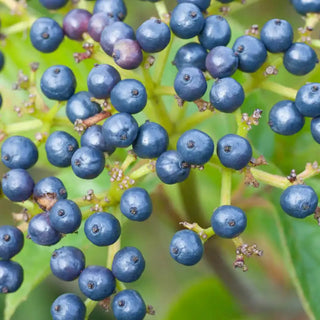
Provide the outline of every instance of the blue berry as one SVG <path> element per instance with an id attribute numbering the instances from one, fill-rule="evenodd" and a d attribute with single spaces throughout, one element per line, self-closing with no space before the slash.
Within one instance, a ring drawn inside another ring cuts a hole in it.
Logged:
<path id="1" fill-rule="evenodd" d="M 35 144 L 28 138 L 21 136 L 11 136 L 5 140 L 1 147 L 1 158 L 4 165 L 11 169 L 21 168 L 22 169 L 28 169 L 36 163 L 38 159 L 38 150 Z"/>
<path id="2" fill-rule="evenodd" d="M 13 226 L 7 225 L 4 225 L 0 226 L 0 258 L 7 260 L 11 259 L 14 256 L 20 252 L 23 247 L 24 243 L 24 236 L 20 229 L 17 228 Z"/>
<path id="3" fill-rule="evenodd" d="M 193 37 L 199 34 L 203 28 L 204 24 L 204 18 L 199 8 L 195 5 L 191 3 L 181 3 L 176 6 L 172 12 L 170 22 L 170 26 L 174 34 L 180 38 L 184 39 L 188 39 Z"/>
<path id="4" fill-rule="evenodd" d="M 142 53 L 141 48 L 136 40 L 128 39 L 120 39 L 114 44 L 112 56 L 114 59 L 115 63 L 119 66 L 124 69 L 130 70 L 139 67 L 142 62 L 143 58 L 143 54 Z"/>
<path id="5" fill-rule="evenodd" d="M 239 60 L 237 54 L 233 52 L 230 48 L 222 46 L 217 46 L 212 49 L 208 54 L 206 58 L 206 68 L 210 74 L 214 78 L 223 78 L 228 77 L 234 74 L 238 67 Z"/>
<path id="6" fill-rule="evenodd" d="M 83 33 L 87 32 L 88 28 L 89 21 L 92 15 L 88 10 L 82 9 L 76 8 L 78 9 L 73 9 L 68 12 L 64 17 L 63 22 L 63 29 L 67 37 L 73 40 L 77 40 L 79 41 L 83 40 Z"/>
<path id="7" fill-rule="evenodd" d="M 104 299 L 110 296 L 114 292 L 115 288 L 115 280 L 114 276 L 110 270 L 104 267 L 92 265 L 85 268 L 80 275 L 78 281 L 79 287 L 83 294 L 90 299 L 95 301 L 99 301 Z"/>
<path id="8" fill-rule="evenodd" d="M 283 210 L 289 215 L 296 218 L 304 218 L 314 213 L 317 207 L 318 201 L 318 197 L 313 188 L 309 186 L 305 185 L 293 185 L 285 189 L 281 195 L 280 200 L 280 204 Z"/>
<path id="9" fill-rule="evenodd" d="M 249 35 L 245 35 L 237 38 L 233 46 L 233 51 L 237 53 L 239 58 L 239 65 L 238 67 L 241 71 L 251 73 L 257 71 L 263 64 L 266 60 L 267 56 L 267 51 L 262 41 Z"/>
<path id="10" fill-rule="evenodd" d="M 189 176 L 190 170 L 190 166 L 183 158 L 179 153 L 173 150 L 170 150 L 163 153 L 159 157 L 156 162 L 156 171 L 157 175 L 161 181 L 167 184 L 173 184 L 184 181 Z"/>
<path id="11" fill-rule="evenodd" d="M 318 63 L 318 59 L 316 54 L 314 50 L 308 45 L 304 43 L 297 42 L 292 44 L 290 48 L 286 51 L 283 57 L 283 63 L 286 69 L 291 73 L 295 75 L 305 75 L 311 71 L 315 68 L 316 63 Z"/>
<path id="12" fill-rule="evenodd" d="M 68 133 L 63 131 L 55 131 L 49 136 L 45 144 L 45 148 L 48 160 L 52 165 L 59 167 L 67 167 L 71 165 L 71 158 L 75 152 L 79 147 L 77 140 L 72 136 Z"/>
<path id="13" fill-rule="evenodd" d="M 293 36 L 294 36 L 292 27 L 289 22 L 285 20 L 277 19 L 272 19 L 265 23 L 261 30 L 260 35 L 261 40 L 265 46 L 268 51 L 274 53 L 285 52 L 291 45 L 293 40 Z"/>
<path id="14" fill-rule="evenodd" d="M 83 91 L 81 91 L 75 94 L 68 100 L 66 108 L 66 114 L 69 120 L 73 123 L 78 119 L 82 119 L 83 120 L 95 115 L 96 114 L 102 111 L 101 106 L 97 103 L 93 101 L 91 101 L 92 96 L 89 92 Z"/>
<path id="15" fill-rule="evenodd" d="M 182 230 L 175 233 L 171 241 L 170 246 L 170 253 L 171 257 L 179 263 L 188 266 L 194 265 L 200 261 L 203 255 L 203 251 L 204 251 L 202 242 L 198 234 L 191 230 Z"/>
<path id="16" fill-rule="evenodd" d="M 91 242 L 98 246 L 107 246 L 115 243 L 118 239 L 121 233 L 121 227 L 119 221 L 112 214 L 104 212 L 96 212 L 87 219 L 85 223 L 84 230 L 87 237 Z"/>
<path id="17" fill-rule="evenodd" d="M 88 32 L 89 34 L 95 41 L 100 42 L 102 32 L 105 27 L 119 20 L 117 17 L 109 15 L 108 13 L 103 12 L 99 12 L 94 14 L 93 14 L 89 21 L 88 26 Z"/>
<path id="18" fill-rule="evenodd" d="M 117 113 L 108 118 L 104 123 L 102 127 L 102 132 L 105 138 L 105 139 L 109 139 L 110 143 L 116 147 L 124 148 L 130 146 L 136 138 L 138 131 L 138 125 L 136 121 L 130 114 L 126 113 Z"/>
<path id="19" fill-rule="evenodd" d="M 59 9 L 63 7 L 67 4 L 68 0 L 40 0 L 40 2 L 45 8 L 54 10 Z"/>
<path id="20" fill-rule="evenodd" d="M 51 315 L 54 320 L 85 320 L 86 310 L 85 304 L 82 301 L 78 296 L 71 293 L 63 294 L 56 298 L 51 307 Z"/>
<path id="21" fill-rule="evenodd" d="M 230 205 L 224 205 L 217 208 L 213 213 L 211 220 L 211 225 L 215 233 L 219 236 L 225 238 L 232 238 L 236 237 L 244 231 L 247 225 L 247 219 L 245 213 L 240 208 Z"/>
<path id="22" fill-rule="evenodd" d="M 85 146 L 95 148 L 101 151 L 101 152 L 105 152 L 109 154 L 110 155 L 115 151 L 115 147 L 110 143 L 109 139 L 105 139 L 105 138 L 102 133 L 102 126 L 100 125 L 95 125 L 86 129 L 86 130 L 81 137 L 81 146 Z"/>
<path id="23" fill-rule="evenodd" d="M 177 143 L 177 150 L 185 161 L 190 164 L 200 165 L 204 164 L 209 161 L 213 154 L 214 149 L 214 145 L 213 141 L 210 136 L 203 132 L 194 128 L 183 133 L 180 137 Z"/>
<path id="24" fill-rule="evenodd" d="M 120 75 L 118 71 L 113 67 L 109 65 L 105 64 L 95 65 L 93 69 L 90 72 L 87 78 L 87 83 L 89 92 L 96 98 L 101 99 L 105 99 L 109 97 L 112 89 L 120 80 Z"/>
<path id="25" fill-rule="evenodd" d="M 147 94 L 146 90 L 144 86 L 140 81 L 133 79 L 126 79 L 118 82 L 112 90 L 110 98 L 111 98 L 111 102 L 117 111 L 122 112 L 133 114 L 137 113 L 143 110 L 146 105 L 147 101 Z"/>
<path id="26" fill-rule="evenodd" d="M 227 134 L 221 138 L 218 142 L 217 147 L 217 154 L 221 163 L 223 164 L 223 166 L 237 170 L 239 170 L 245 167 L 251 159 L 252 155 L 252 149 L 250 143 L 244 138 L 240 136 L 233 134 Z"/>
<path id="27" fill-rule="evenodd" d="M 146 306 L 141 296 L 137 291 L 133 290 L 126 289 L 117 293 L 114 297 L 112 304 L 112 309 L 115 316 L 117 320 L 143 320 L 146 314 Z"/>
<path id="28" fill-rule="evenodd" d="M 271 109 L 269 113 L 269 124 L 271 129 L 275 132 L 282 135 L 291 135 L 296 133 L 300 131 L 304 125 L 305 121 L 303 116 L 296 107 L 294 102 L 289 100 L 284 100 L 275 104 Z"/>
<path id="29" fill-rule="evenodd" d="M 76 87 L 76 79 L 71 69 L 63 65 L 54 65 L 56 66 L 49 67 L 43 74 L 41 78 L 40 86 L 43 93 L 47 98 L 54 100 L 62 101 L 67 100 L 73 95 Z"/>
<path id="30" fill-rule="evenodd" d="M 26 170 L 22 169 L 13 169 L 4 174 L 2 181 L 2 189 L 3 193 L 7 196 L 7 198 L 14 202 L 19 202 L 27 200 L 32 194 L 34 186 L 34 182 L 32 178 Z"/>
<path id="31" fill-rule="evenodd" d="M 0 72 L 2 70 L 5 62 L 5 57 L 2 51 L 0 49 Z"/>
<path id="32" fill-rule="evenodd" d="M 0 94 L 0 109 L 2 106 L 3 101 L 1 93 Z"/>
<path id="33" fill-rule="evenodd" d="M 205 49 L 210 50 L 217 46 L 225 46 L 229 43 L 231 36 L 231 29 L 229 24 L 225 18 L 219 15 L 211 15 L 206 18 L 205 21 L 203 30 L 200 33 L 198 37 L 200 43 Z"/>
<path id="34" fill-rule="evenodd" d="M 30 39 L 34 47 L 38 50 L 45 53 L 49 53 L 54 51 L 58 48 L 64 37 L 64 34 L 62 29 L 56 21 L 50 18 L 43 17 L 36 20 L 33 24 L 30 31 Z"/>
<path id="35" fill-rule="evenodd" d="M 76 247 L 68 246 L 64 246 L 59 249 L 55 250 L 52 255 L 50 261 L 50 267 L 53 274 L 60 279 L 66 281 L 70 281 L 74 280 L 79 277 L 80 274 L 85 267 L 85 257 L 82 251 Z"/>
<path id="36" fill-rule="evenodd" d="M 133 150 L 137 155 L 138 157 L 146 159 L 158 158 L 161 154 L 167 150 L 169 139 L 167 131 L 160 125 L 154 122 L 147 121 L 142 125 L 140 127 L 137 136 L 132 145 L 133 146 Z"/>
<path id="37" fill-rule="evenodd" d="M 194 67 L 204 71 L 206 70 L 205 62 L 207 54 L 207 52 L 205 48 L 201 45 L 197 43 L 191 42 L 179 48 L 179 49 L 176 53 L 173 63 L 177 68 L 179 71 L 181 68 L 188 67 Z"/>
<path id="38" fill-rule="evenodd" d="M 317 118 L 312 119 L 311 124 L 311 132 L 312 136 L 316 142 L 320 144 L 320 117 L 315 117 Z"/>
<path id="39" fill-rule="evenodd" d="M 11 293 L 17 291 L 21 285 L 23 281 L 23 269 L 19 263 L 12 261 L 7 261 L 3 260 L 5 261 L 0 261 L 0 293 L 6 294 L 7 293 Z"/>
<path id="40" fill-rule="evenodd" d="M 138 42 L 140 46 L 144 51 L 149 53 L 153 53 L 161 51 L 169 44 L 171 36 L 170 30 L 168 26 L 159 19 L 151 18 L 140 25 L 136 32 L 136 37 Z"/>
<path id="41" fill-rule="evenodd" d="M 297 93 L 295 101 L 295 105 L 298 110 L 303 116 L 310 117 L 315 117 L 320 116 L 320 84 L 318 83 L 308 83 L 300 88 Z"/>
<path id="42" fill-rule="evenodd" d="M 117 252 L 114 257 L 112 264 L 112 271 L 115 277 L 120 281 L 128 283 L 133 282 L 139 279 L 143 272 L 145 268 L 145 261 L 141 251 L 134 247 L 125 247 Z"/>
<path id="43" fill-rule="evenodd" d="M 147 219 L 151 215 L 152 211 L 152 202 L 150 197 L 148 193 L 145 189 L 138 187 L 134 187 L 128 189 L 122 194 L 120 202 L 120 210 L 128 219 L 136 221 L 143 221 Z"/>
<path id="44" fill-rule="evenodd" d="M 80 148 L 74 153 L 72 157 L 71 162 L 72 169 L 75 175 L 83 179 L 93 179 L 100 175 L 100 173 L 104 170 L 105 162 L 105 158 L 103 153 L 99 149 L 85 146 Z"/>
<path id="45" fill-rule="evenodd" d="M 59 242 L 61 238 L 61 233 L 54 229 L 50 223 L 49 217 L 48 213 L 44 212 L 36 215 L 30 220 L 28 227 L 28 235 L 34 243 L 44 246 L 50 246 L 55 244 Z"/>
<path id="46" fill-rule="evenodd" d="M 199 7 L 199 8 L 201 11 L 205 11 L 210 5 L 210 0 L 177 0 L 178 3 L 192 3 Z"/>
<path id="47" fill-rule="evenodd" d="M 127 13 L 127 11 L 125 3 L 121 0 L 97 0 L 95 4 L 93 12 L 95 13 L 102 12 L 106 13 L 110 16 L 112 16 L 116 17 L 121 20 L 122 20 L 126 17 Z"/>
<path id="48" fill-rule="evenodd" d="M 232 113 L 241 106 L 245 98 L 245 94 L 241 84 L 232 78 L 226 77 L 228 78 L 219 79 L 214 82 L 210 91 L 210 101 L 213 106 L 218 110 L 222 112 L 228 113 Z"/>
<path id="49" fill-rule="evenodd" d="M 174 88 L 178 96 L 182 99 L 188 101 L 193 101 L 201 98 L 205 94 L 207 87 L 206 80 L 201 70 L 197 68 L 191 67 L 185 67 L 180 69 L 177 74 L 175 78 L 174 84 Z"/>
<path id="50" fill-rule="evenodd" d="M 134 31 L 131 26 L 127 24 L 120 21 L 119 22 L 115 22 L 112 24 L 104 28 L 101 34 L 100 40 L 100 44 L 103 50 L 110 56 L 112 55 L 113 51 L 114 45 L 118 40 L 125 39 L 130 39 L 134 40 L 135 39 L 135 35 Z"/>
<path id="51" fill-rule="evenodd" d="M 49 213 L 50 223 L 54 229 L 64 234 L 71 233 L 75 232 L 79 227 L 81 223 L 82 217 L 81 211 L 76 203 L 70 200 L 65 199 L 61 199 L 56 202 L 50 210 Z"/>
<path id="52" fill-rule="evenodd" d="M 291 0 L 292 3 L 297 12 L 304 15 L 310 12 L 314 12 L 319 13 L 320 11 L 320 2 L 317 0 Z"/>

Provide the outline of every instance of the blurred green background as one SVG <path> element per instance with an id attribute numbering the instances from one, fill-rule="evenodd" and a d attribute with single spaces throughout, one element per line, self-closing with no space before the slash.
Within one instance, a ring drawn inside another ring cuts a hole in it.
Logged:
<path id="1" fill-rule="evenodd" d="M 186 267 L 175 263 L 169 254 L 168 248 L 173 233 L 180 229 L 179 221 L 193 217 L 204 227 L 209 226 L 212 210 L 220 204 L 220 172 L 208 164 L 203 171 L 194 171 L 186 182 L 178 186 L 163 186 L 153 174 L 139 185 L 146 187 L 151 193 L 154 204 L 154 212 L 151 218 L 143 223 L 127 222 L 123 230 L 122 245 L 137 246 L 143 253 L 147 263 L 146 269 L 140 280 L 127 286 L 139 291 L 146 302 L 154 307 L 156 315 L 146 317 L 150 319 L 175 320 L 251 320 L 270 319 L 285 320 L 320 319 L 320 307 L 318 303 L 318 289 L 320 285 L 320 278 L 318 274 L 320 231 L 312 217 L 299 221 L 286 217 L 279 207 L 280 190 L 275 190 L 263 185 L 256 189 L 244 186 L 242 176 L 235 172 L 233 180 L 233 204 L 243 208 L 248 216 L 248 228 L 242 236 L 247 243 L 255 243 L 265 252 L 261 258 L 247 258 L 248 272 L 233 269 L 232 264 L 235 258 L 233 241 L 212 238 L 205 245 L 204 259 L 194 267 Z M 40 247 L 27 240 L 25 248 L 14 260 L 23 262 L 25 269 L 25 282 L 19 292 L 9 295 L 7 303 L 14 320 L 41 320 L 50 319 L 50 306 L 57 296 L 65 292 L 75 292 L 84 299 L 77 286 L 77 281 L 66 283 L 49 274 L 50 253 L 56 248 L 69 244 L 76 244 L 84 250 L 88 264 L 106 264 L 107 248 L 99 248 L 91 245 L 80 229 L 79 234 L 69 235 L 52 248 Z M 77 91 L 86 90 L 86 78 L 95 61 L 91 59 L 75 64 L 72 53 L 82 51 L 81 44 L 65 39 L 58 51 L 50 54 L 41 54 L 32 47 L 27 31 L 8 36 L 0 42 L 0 48 L 5 53 L 6 65 L 0 76 L 0 90 L 4 99 L 4 105 L 0 117 L 6 123 L 21 121 L 13 111 L 13 106 L 19 106 L 27 96 L 24 91 L 12 91 L 12 85 L 16 80 L 19 69 L 28 74 L 30 63 L 36 61 L 40 63 L 38 82 L 41 74 L 47 67 L 56 64 L 66 64 L 76 73 L 78 84 Z M 285 98 L 258 88 L 247 96 L 241 111 L 251 114 L 256 107 L 264 110 L 260 124 L 249 132 L 249 138 L 255 149 L 255 156 L 263 154 L 270 165 L 261 169 L 287 176 L 293 168 L 298 172 L 303 171 L 305 164 L 319 159 L 320 148 L 310 135 L 310 119 L 306 119 L 304 129 L 292 137 L 282 137 L 274 134 L 267 125 L 268 113 L 273 104 Z M 245 5 L 233 4 L 227 18 L 232 27 L 232 39 L 229 46 L 253 24 L 261 26 L 271 18 L 288 19 L 295 31 L 296 40 L 299 36 L 297 29 L 304 26 L 304 19 L 293 10 L 289 0 L 248 0 Z M 47 162 L 43 145 L 38 165 L 30 171 L 36 182 L 44 176 L 55 175 L 64 181 L 70 198 L 83 195 L 91 187 L 97 192 L 106 190 L 110 184 L 106 172 L 93 181 L 86 181 L 76 178 L 69 168 L 58 171 Z M 202 129 L 212 136 L 215 142 L 226 133 L 235 133 L 236 127 L 233 115 L 217 113 L 213 115 L 196 128 Z M 143 21 L 157 14 L 153 4 L 145 1 L 125 0 L 128 10 L 128 15 L 125 21 L 136 29 Z M 307 82 L 319 80 L 319 66 L 308 75 L 303 77 L 291 76 L 283 67 L 279 67 L 279 74 L 269 79 L 296 89 Z M 37 0 L 28 1 L 30 16 L 51 16 L 61 24 L 65 10 L 53 13 L 42 8 Z M 187 40 L 175 40 L 165 71 L 163 85 L 172 86 L 176 70 L 171 64 L 176 50 Z M 1 199 L 0 224 L 13 223 L 10 212 L 20 212 L 21 208 Z M 4 29 L 23 20 L 18 16 L 12 16 L 4 4 L 0 2 L 0 18 Z M 93 320 L 114 319 L 112 313 L 97 307 L 89 318 Z M 181 112 L 171 97 L 165 100 L 170 113 L 175 114 Z M 185 117 L 191 116 L 198 111 L 193 104 L 187 104 Z M 5 295 L 0 295 L 0 319 L 4 319 Z M 319 178 L 313 178 L 307 181 L 320 194 Z M 31 284 L 28 278 L 40 283 L 25 297 L 25 292 Z M 113 159 L 123 160 L 125 153 L 122 149 L 114 154 Z M 235 76 L 242 84 L 247 80 L 238 71 Z M 176 1 L 165 1 L 170 10 L 175 6 Z M 318 28 L 313 31 L 313 37 L 318 38 L 319 32 Z M 137 117 L 139 124 L 143 123 L 145 115 Z M 171 136 L 172 146 L 179 136 Z M 0 167 L 1 175 L 7 168 Z M 92 8 L 93 2 L 88 2 L 88 6 Z M 72 131 L 71 126 L 64 129 Z M 46 100 L 50 107 L 53 103 Z"/>

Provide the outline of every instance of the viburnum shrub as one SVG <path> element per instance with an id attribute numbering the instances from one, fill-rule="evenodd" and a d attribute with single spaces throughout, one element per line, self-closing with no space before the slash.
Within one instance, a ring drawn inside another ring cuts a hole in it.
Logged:
<path id="1" fill-rule="evenodd" d="M 64 320 L 103 319 L 134 320 L 149 318 L 169 320 L 242 319 L 320 319 L 318 292 L 320 285 L 318 273 L 320 233 L 319 183 L 320 129 L 320 74 L 318 64 L 320 0 L 179 0 L 175 1 L 103 0 L 0 0 L 0 140 L 1 144 L 0 319 Z"/>

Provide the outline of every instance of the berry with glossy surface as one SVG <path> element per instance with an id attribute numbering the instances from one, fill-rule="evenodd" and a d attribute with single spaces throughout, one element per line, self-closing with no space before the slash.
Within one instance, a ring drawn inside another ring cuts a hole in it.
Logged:
<path id="1" fill-rule="evenodd" d="M 96 64 L 90 72 L 87 78 L 87 84 L 89 92 L 96 98 L 101 99 L 105 99 L 109 97 L 112 89 L 120 80 L 120 75 L 118 71 L 113 67 L 109 65 L 105 64 Z"/>
<path id="2" fill-rule="evenodd" d="M 315 117 L 320 116 L 320 84 L 318 83 L 308 83 L 300 88 L 297 93 L 295 101 L 295 105 L 298 110 L 303 116 L 310 117 Z"/>
<path id="3" fill-rule="evenodd" d="M 295 75 L 305 75 L 314 69 L 318 60 L 317 56 L 314 50 L 308 45 L 304 43 L 297 42 L 292 44 L 290 48 L 286 51 L 283 57 L 283 63 L 286 69 L 291 73 Z"/>
<path id="4" fill-rule="evenodd" d="M 199 8 L 195 5 L 191 3 L 180 3 L 173 9 L 170 20 L 170 26 L 173 33 L 180 38 L 184 39 L 188 39 L 193 37 L 199 34 L 203 28 L 204 24 L 204 18 Z"/>
<path id="5" fill-rule="evenodd" d="M 185 67 L 180 69 L 177 74 L 175 78 L 174 84 L 174 88 L 178 96 L 182 99 L 186 101 L 193 101 L 201 98 L 205 94 L 207 87 L 207 83 L 205 78 L 201 70 L 197 68 L 191 67 Z"/>
<path id="6" fill-rule="evenodd" d="M 77 8 L 77 9 L 70 10 L 64 17 L 63 22 L 63 29 L 67 37 L 73 40 L 77 40 L 79 41 L 83 40 L 83 33 L 87 32 L 88 28 L 89 21 L 92 15 L 88 10 L 82 9 Z"/>
<path id="7" fill-rule="evenodd" d="M 11 136 L 5 140 L 1 147 L 1 158 L 4 165 L 11 169 L 21 168 L 22 169 L 28 169 L 36 163 L 38 159 L 38 150 L 36 146 L 30 139 L 23 136 Z"/>
<path id="8" fill-rule="evenodd" d="M 122 1 L 124 0 L 97 0 L 95 4 L 93 12 L 95 13 L 102 12 L 107 13 L 109 16 L 116 17 L 120 20 L 122 20 L 126 17 L 127 13 L 126 4 Z"/>
<path id="9" fill-rule="evenodd" d="M 194 265 L 200 261 L 203 255 L 203 251 L 204 251 L 202 242 L 198 234 L 191 230 L 182 230 L 175 233 L 171 241 L 170 246 L 170 253 L 171 257 L 179 263 L 188 266 Z"/>
<path id="10" fill-rule="evenodd" d="M 66 66 L 62 65 L 54 65 L 56 66 L 49 67 L 43 74 L 41 78 L 40 86 L 43 93 L 47 98 L 54 100 L 62 101 L 67 100 L 73 95 L 76 87 L 76 79 L 71 69 Z"/>
<path id="11" fill-rule="evenodd" d="M 102 132 L 106 140 L 107 138 L 113 146 L 123 148 L 130 146 L 137 137 L 138 129 L 138 125 L 136 121 L 130 114 L 126 113 L 117 113 L 108 118 L 104 123 L 102 127 Z"/>
<path id="12" fill-rule="evenodd" d="M 317 0 L 291 0 L 292 3 L 297 12 L 304 15 L 310 12 L 313 12 L 320 13 L 320 2 Z"/>
<path id="13" fill-rule="evenodd" d="M 218 110 L 222 112 L 229 113 L 233 112 L 240 107 L 243 103 L 245 98 L 245 94 L 241 84 L 232 78 L 226 77 L 228 78 L 219 79 L 214 82 L 210 91 L 210 101 L 213 106 Z"/>
<path id="14" fill-rule="evenodd" d="M 311 120 L 311 133 L 313 138 L 316 142 L 320 144 L 320 117 L 317 117 Z"/>
<path id="15" fill-rule="evenodd" d="M 63 7 L 67 4 L 68 0 L 39 0 L 40 2 L 45 8 L 54 10 L 59 9 Z"/>
<path id="16" fill-rule="evenodd" d="M 151 159 L 159 157 L 159 156 L 168 149 L 169 139 L 167 131 L 160 125 L 154 122 L 147 121 L 142 125 L 140 127 L 137 136 L 132 145 L 133 146 L 133 150 L 137 155 L 139 157 L 145 159 Z"/>
<path id="17" fill-rule="evenodd" d="M 54 51 L 58 48 L 64 37 L 64 33 L 62 29 L 56 21 L 50 18 L 43 17 L 36 20 L 32 25 L 30 31 L 30 39 L 34 47 L 38 50 L 45 53 L 49 53 Z"/>
<path id="18" fill-rule="evenodd" d="M 87 237 L 91 242 L 98 246 L 107 246 L 112 244 L 116 242 L 120 236 L 121 232 L 121 227 L 119 221 L 112 214 L 105 212 L 96 212 L 87 219 L 85 223 L 84 230 Z"/>
<path id="19" fill-rule="evenodd" d="M 117 17 L 109 15 L 108 13 L 103 12 L 100 12 L 93 14 L 89 21 L 88 26 L 88 32 L 89 34 L 95 41 L 100 42 L 101 35 L 104 28 L 109 25 L 119 20 Z"/>
<path id="20" fill-rule="evenodd" d="M 114 297 L 112 303 L 112 309 L 115 316 L 117 320 L 143 320 L 146 314 L 146 306 L 144 301 L 139 293 L 134 290 L 126 289 L 117 293 Z"/>
<path id="21" fill-rule="evenodd" d="M 293 185 L 285 189 L 281 195 L 280 200 L 280 204 L 283 210 L 289 215 L 296 218 L 304 218 L 314 213 L 317 207 L 318 201 L 318 197 L 316 193 L 312 187 L 305 185 Z"/>
<path id="22" fill-rule="evenodd" d="M 174 184 L 183 181 L 188 178 L 190 171 L 190 166 L 177 151 L 170 150 L 163 153 L 159 157 L 156 162 L 156 171 L 157 175 L 161 181 L 167 184 Z"/>
<path id="23" fill-rule="evenodd" d="M 0 226 L 0 258 L 6 260 L 8 260 L 20 252 L 23 247 L 24 243 L 24 236 L 21 230 L 13 226 L 7 225 L 4 225 Z"/>
<path id="24" fill-rule="evenodd" d="M 33 193 L 34 183 L 33 179 L 27 171 L 23 169 L 12 169 L 3 175 L 2 182 L 2 190 L 7 198 L 14 202 L 19 202 L 27 200 Z"/>
<path id="25" fill-rule="evenodd" d="M 223 164 L 223 166 L 237 170 L 244 168 L 248 163 L 252 157 L 252 149 L 250 144 L 248 140 L 238 135 L 232 134 L 227 134 L 221 138 L 218 142 L 217 147 L 217 154 L 221 163 Z"/>
<path id="26" fill-rule="evenodd" d="M 210 0 L 177 0 L 178 3 L 192 3 L 199 7 L 199 8 L 201 11 L 205 11 L 210 5 Z"/>
<path id="27" fill-rule="evenodd" d="M 84 320 L 86 313 L 86 308 L 83 302 L 78 296 L 71 293 L 63 294 L 56 298 L 51 307 L 51 315 L 54 320 Z"/>
<path id="28" fill-rule="evenodd" d="M 133 282 L 139 279 L 143 272 L 145 268 L 145 261 L 141 251 L 134 247 L 125 247 L 117 252 L 114 257 L 112 264 L 112 271 L 115 277 L 120 281 L 128 283 Z"/>
<path id="29" fill-rule="evenodd" d="M 215 233 L 219 236 L 225 238 L 232 238 L 236 237 L 242 233 L 245 229 L 247 225 L 247 219 L 245 213 L 239 208 L 234 206 L 228 205 L 224 205 L 217 208 L 213 213 L 211 220 L 211 225 Z"/>
<path id="30" fill-rule="evenodd" d="M 90 299 L 95 301 L 99 301 L 104 299 L 110 296 L 114 292 L 115 288 L 115 278 L 111 271 L 105 267 L 93 265 L 85 268 L 81 273 L 78 280 L 79 287 L 83 294 Z"/>
<path id="31" fill-rule="evenodd" d="M 232 48 L 234 52 L 238 53 L 239 63 L 238 68 L 244 72 L 251 73 L 257 71 L 263 64 L 266 60 L 267 56 L 267 51 L 262 41 L 252 36 L 246 35 L 237 38 Z"/>
<path id="32" fill-rule="evenodd" d="M 219 15 L 210 15 L 205 20 L 204 27 L 200 33 L 198 37 L 200 43 L 205 49 L 210 50 L 217 46 L 225 46 L 229 43 L 231 36 L 231 29 L 229 24 L 225 18 Z"/>
<path id="33" fill-rule="evenodd" d="M 138 187 L 134 187 L 128 189 L 122 194 L 120 202 L 120 210 L 128 219 L 136 221 L 143 221 L 147 219 L 151 215 L 152 211 L 152 202 L 150 197 L 148 193 L 145 189 Z"/>
<path id="34" fill-rule="evenodd" d="M 56 202 L 50 210 L 49 213 L 50 223 L 54 229 L 62 233 L 66 234 L 75 232 L 79 227 L 81 223 L 82 217 L 81 211 L 76 203 L 71 200 L 65 199 L 61 199 Z"/>
<path id="35" fill-rule="evenodd" d="M 50 267 L 53 274 L 60 279 L 66 281 L 72 281 L 79 277 L 80 274 L 85 267 L 85 257 L 82 251 L 76 247 L 70 246 L 66 246 L 56 249 L 52 254 L 50 261 Z"/>
<path id="36" fill-rule="evenodd" d="M 269 113 L 269 124 L 271 129 L 275 132 L 282 135 L 292 135 L 300 131 L 304 125 L 305 121 L 303 116 L 296 107 L 294 102 L 289 100 L 284 100 L 275 104 L 271 109 Z"/>
<path id="37" fill-rule="evenodd" d="M 17 291 L 20 287 L 23 281 L 24 275 L 23 269 L 19 263 L 12 261 L 0 260 L 0 293 L 6 294 L 7 293 L 11 293 Z"/>
<path id="38" fill-rule="evenodd" d="M 63 131 L 54 131 L 48 138 L 45 144 L 45 148 L 48 161 L 53 165 L 57 167 L 67 167 L 71 165 L 71 159 L 74 153 L 79 147 L 77 140 L 72 136 L 68 133 Z"/>

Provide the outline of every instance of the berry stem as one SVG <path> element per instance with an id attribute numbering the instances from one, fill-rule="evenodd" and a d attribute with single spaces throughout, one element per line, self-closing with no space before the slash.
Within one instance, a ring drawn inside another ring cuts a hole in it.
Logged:
<path id="1" fill-rule="evenodd" d="M 274 82 L 268 81 L 264 81 L 260 83 L 260 88 L 263 89 L 273 92 L 291 100 L 295 100 L 297 92 L 297 90 L 282 85 Z"/>
<path id="2" fill-rule="evenodd" d="M 169 95 L 167 96 L 175 95 L 176 93 L 173 87 L 169 86 L 159 86 L 157 87 L 153 90 L 154 94 L 162 96 L 160 95 Z"/>
<path id="3" fill-rule="evenodd" d="M 222 172 L 221 186 L 220 203 L 221 207 L 223 205 L 230 205 L 231 203 L 231 199 L 232 179 L 232 170 L 228 168 L 223 167 Z"/>
<path id="4" fill-rule="evenodd" d="M 134 171 L 129 175 L 130 179 L 135 180 L 136 180 L 144 176 L 149 174 L 150 173 L 154 172 L 154 163 L 150 162 L 149 162 L 147 163 L 146 163 Z"/>
<path id="5" fill-rule="evenodd" d="M 112 265 L 115 254 L 120 250 L 121 246 L 121 239 L 119 238 L 115 243 L 109 246 L 108 247 L 107 264 L 106 263 L 107 268 L 112 269 Z"/>
<path id="6" fill-rule="evenodd" d="M 86 310 L 86 316 L 85 320 L 89 320 L 89 317 L 91 313 L 92 313 L 98 302 L 99 301 L 94 301 L 88 298 L 87 298 L 85 302 Z"/>
<path id="7" fill-rule="evenodd" d="M 285 189 L 291 185 L 289 184 L 291 184 L 287 178 L 277 175 L 271 174 L 255 168 L 250 168 L 251 174 L 252 172 L 253 177 L 259 181 L 277 188 L 284 189 Z"/>
<path id="8" fill-rule="evenodd" d="M 246 137 L 249 129 L 247 124 L 243 121 L 242 114 L 240 108 L 235 111 L 235 116 L 237 124 L 238 129 L 237 130 L 237 135 L 244 137 Z"/>
<path id="9" fill-rule="evenodd" d="M 164 19 L 168 13 L 168 11 L 166 5 L 164 1 L 157 1 L 159 2 L 155 2 L 154 4 L 160 18 L 160 19 Z"/>
<path id="10" fill-rule="evenodd" d="M 35 120 L 28 120 L 26 121 L 13 123 L 6 125 L 4 131 L 8 134 L 10 135 L 21 132 L 25 131 L 24 132 L 37 129 L 42 127 L 43 126 L 43 122 L 42 121 L 38 119 L 33 119 Z"/>

